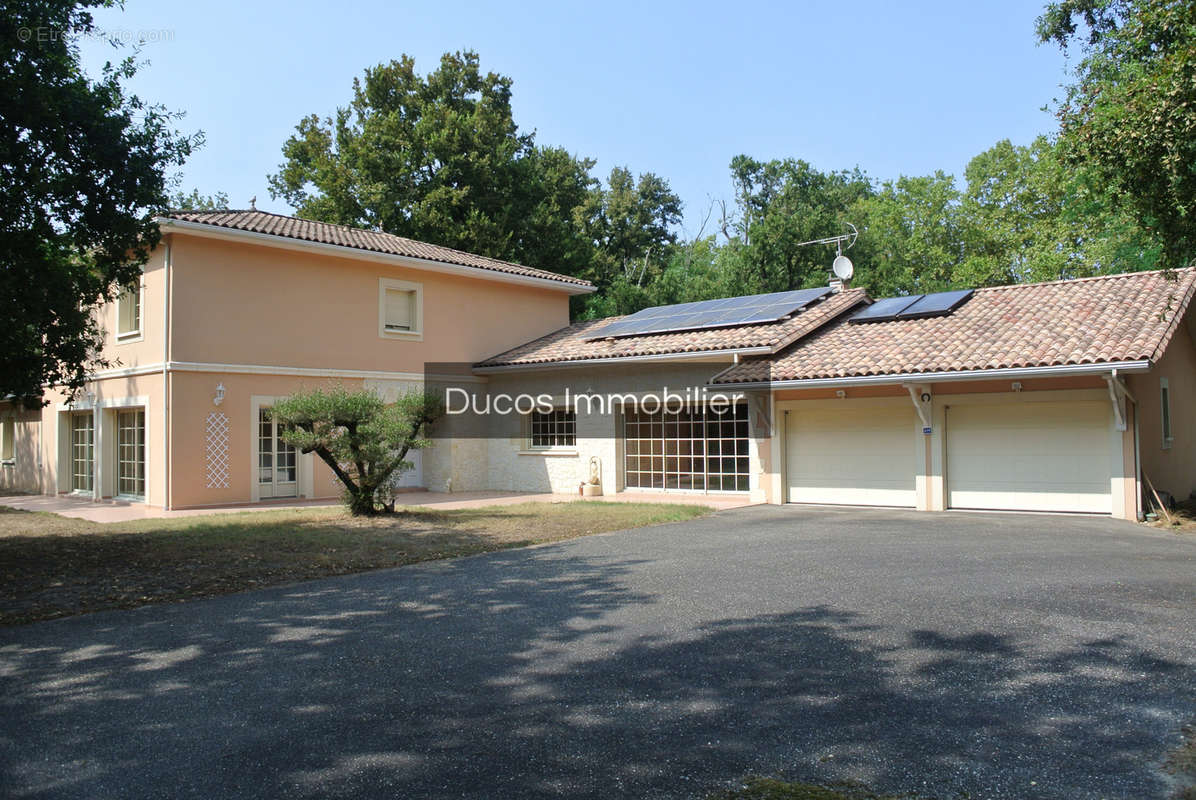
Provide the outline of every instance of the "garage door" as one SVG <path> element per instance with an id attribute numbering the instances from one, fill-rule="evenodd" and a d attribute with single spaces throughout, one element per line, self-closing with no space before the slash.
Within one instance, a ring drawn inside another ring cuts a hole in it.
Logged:
<path id="1" fill-rule="evenodd" d="M 948 506 L 956 508 L 1111 513 L 1110 410 L 1108 402 L 1077 402 L 1055 403 L 1028 402 L 1010 405 L 964 405 L 948 407 L 946 414 Z"/>
<path id="2" fill-rule="evenodd" d="M 914 410 L 908 402 L 900 405 L 853 405 L 847 400 L 828 406 L 790 410 L 787 419 L 787 498 L 790 502 L 893 506 L 914 506 L 916 501 L 916 435 Z"/>

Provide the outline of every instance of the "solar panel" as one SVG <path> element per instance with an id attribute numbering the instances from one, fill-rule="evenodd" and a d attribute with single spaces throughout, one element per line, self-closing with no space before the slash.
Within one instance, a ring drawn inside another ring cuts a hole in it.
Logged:
<path id="1" fill-rule="evenodd" d="M 971 297 L 975 290 L 967 289 L 925 295 L 919 300 L 903 310 L 897 315 L 898 319 L 940 316 L 949 313 Z"/>
<path id="2" fill-rule="evenodd" d="M 968 300 L 975 290 L 967 289 L 921 295 L 915 295 L 880 299 L 852 317 L 850 322 L 875 322 L 945 316 Z"/>
<path id="3" fill-rule="evenodd" d="M 596 330 L 588 339 L 616 337 L 761 323 L 774 321 L 799 310 L 830 293 L 830 287 L 818 288 L 688 303 L 648 308 Z"/>
<path id="4" fill-rule="evenodd" d="M 856 323 L 861 322 L 887 321 L 895 318 L 897 314 L 924 298 L 926 295 L 913 295 L 901 297 L 886 298 L 878 300 L 850 318 L 850 322 Z"/>

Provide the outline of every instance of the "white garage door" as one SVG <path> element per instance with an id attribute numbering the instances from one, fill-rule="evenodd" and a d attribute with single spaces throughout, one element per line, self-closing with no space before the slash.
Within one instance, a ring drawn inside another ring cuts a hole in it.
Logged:
<path id="1" fill-rule="evenodd" d="M 1110 408 L 1108 402 L 1025 403 L 1008 405 L 961 405 L 948 407 L 946 415 L 948 505 L 955 508 L 1112 513 Z"/>
<path id="2" fill-rule="evenodd" d="M 889 405 L 853 404 L 849 401 L 842 401 L 829 406 L 790 410 L 787 419 L 787 498 L 789 502 L 897 506 L 914 506 L 916 501 L 916 444 L 920 441 L 915 428 L 915 411 L 909 403 Z"/>

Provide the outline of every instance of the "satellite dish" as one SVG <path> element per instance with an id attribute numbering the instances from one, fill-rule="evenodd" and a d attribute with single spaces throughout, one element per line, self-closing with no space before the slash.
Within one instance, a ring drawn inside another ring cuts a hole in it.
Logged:
<path id="1" fill-rule="evenodd" d="M 834 260 L 832 266 L 832 270 L 837 278 L 844 281 L 850 280 L 853 275 L 854 270 L 853 265 L 850 259 L 843 255 L 838 255 Z"/>

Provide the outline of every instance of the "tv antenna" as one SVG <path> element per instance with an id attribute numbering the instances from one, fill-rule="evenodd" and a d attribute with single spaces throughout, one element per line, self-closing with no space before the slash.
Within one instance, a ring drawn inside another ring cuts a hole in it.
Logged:
<path id="1" fill-rule="evenodd" d="M 858 237 L 858 229 L 851 223 L 846 221 L 845 225 L 851 230 L 843 234 L 799 243 L 797 246 L 820 245 L 834 245 L 836 249 L 836 256 L 832 264 L 832 270 L 835 276 L 843 281 L 850 280 L 854 271 L 852 261 L 842 253 L 851 248 Z"/>

